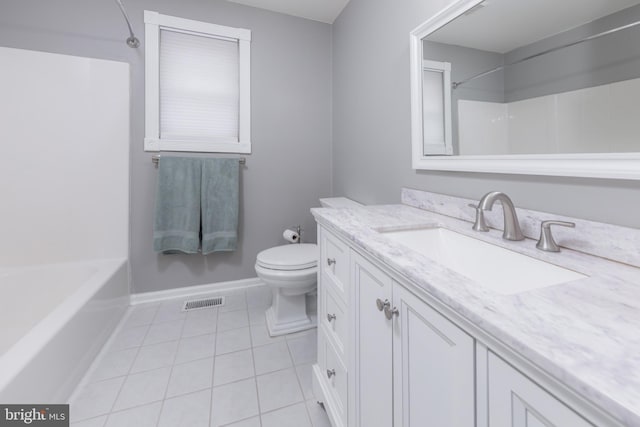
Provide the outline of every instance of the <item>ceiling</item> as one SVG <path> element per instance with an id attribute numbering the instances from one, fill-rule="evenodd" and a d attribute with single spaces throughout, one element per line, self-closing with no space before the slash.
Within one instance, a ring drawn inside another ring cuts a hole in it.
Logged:
<path id="1" fill-rule="evenodd" d="M 634 5 L 638 4 L 638 0 L 497 0 L 486 0 L 480 8 L 451 22 L 426 38 L 431 41 L 435 41 L 500 53 L 504 53 L 547 37 L 567 30 Z"/>
<path id="2" fill-rule="evenodd" d="M 236 3 L 277 12 L 326 23 L 332 24 L 350 0 L 226 0 Z"/>

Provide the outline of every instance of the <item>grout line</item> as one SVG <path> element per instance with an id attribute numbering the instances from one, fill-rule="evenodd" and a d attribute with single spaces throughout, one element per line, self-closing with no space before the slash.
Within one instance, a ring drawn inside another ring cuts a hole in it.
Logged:
<path id="1" fill-rule="evenodd" d="M 251 333 L 251 325 L 249 320 L 249 336 L 251 348 L 251 353 L 253 365 L 254 372 L 254 376 L 253 376 L 256 393 L 257 404 L 258 408 L 258 419 L 261 427 L 262 427 L 262 411 L 260 403 L 260 393 L 257 384 L 257 372 L 255 360 L 255 354 L 254 350 L 253 337 Z M 246 291 L 245 293 L 245 303 L 246 301 Z M 248 317 L 248 308 L 247 311 L 247 319 Z"/>

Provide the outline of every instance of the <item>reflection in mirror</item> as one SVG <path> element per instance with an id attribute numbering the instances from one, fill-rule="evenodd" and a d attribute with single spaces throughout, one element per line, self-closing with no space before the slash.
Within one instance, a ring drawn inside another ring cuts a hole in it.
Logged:
<path id="1" fill-rule="evenodd" d="M 433 74 L 424 73 L 423 86 L 423 155 L 450 154 L 465 156 L 590 153 L 640 153 L 640 5 L 638 0 L 606 0 L 587 2 L 579 0 L 566 0 L 559 6 L 557 0 L 540 0 L 533 2 L 506 0 L 491 0 L 480 4 L 448 24 L 427 36 L 422 42 L 423 60 L 450 64 L 452 85 L 439 85 Z M 451 110 L 443 113 L 435 110 L 450 95 Z M 450 113 L 451 137 L 449 144 L 443 135 L 447 131 L 444 119 Z M 439 151 L 435 147 L 437 138 L 441 138 Z"/>

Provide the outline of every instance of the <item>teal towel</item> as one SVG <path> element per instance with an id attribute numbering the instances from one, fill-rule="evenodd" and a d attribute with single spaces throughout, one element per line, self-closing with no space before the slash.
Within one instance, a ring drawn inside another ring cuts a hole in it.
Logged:
<path id="1" fill-rule="evenodd" d="M 236 249 L 239 205 L 239 159 L 219 158 L 202 159 L 202 254 L 207 254 L 218 251 L 232 251 Z"/>
<path id="2" fill-rule="evenodd" d="M 197 253 L 199 246 L 201 199 L 201 159 L 173 157 L 163 157 L 159 163 L 157 193 L 153 237 L 153 246 L 155 251 L 167 254 L 180 252 L 187 253 Z"/>

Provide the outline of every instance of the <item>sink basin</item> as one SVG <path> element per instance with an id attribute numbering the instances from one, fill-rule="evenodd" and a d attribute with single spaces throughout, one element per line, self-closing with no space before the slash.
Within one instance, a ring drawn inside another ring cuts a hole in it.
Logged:
<path id="1" fill-rule="evenodd" d="M 382 232 L 390 239 L 422 254 L 440 264 L 502 295 L 510 295 L 589 277 L 582 274 L 470 237 L 442 228 L 431 228 L 399 231 Z"/>

